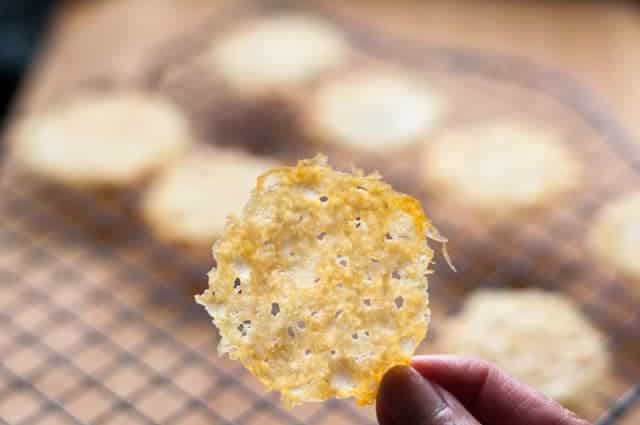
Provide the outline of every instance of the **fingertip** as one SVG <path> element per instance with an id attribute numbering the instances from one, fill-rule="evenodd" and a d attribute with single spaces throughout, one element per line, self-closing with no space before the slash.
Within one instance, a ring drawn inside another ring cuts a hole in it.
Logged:
<path id="1" fill-rule="evenodd" d="M 376 415 L 378 418 L 378 423 L 381 425 L 393 425 L 393 419 L 392 415 L 394 402 L 393 400 L 395 395 L 404 385 L 408 377 L 409 370 L 409 366 L 394 366 L 386 372 L 382 378 L 376 399 Z"/>
<path id="2" fill-rule="evenodd" d="M 420 424 L 441 425 L 453 423 L 468 424 L 478 424 L 465 408 L 449 393 L 437 385 L 426 379 L 411 366 L 396 366 L 389 370 L 382 379 L 377 398 L 376 412 L 380 425 L 411 425 Z"/>
<path id="3" fill-rule="evenodd" d="M 380 384 L 376 400 L 376 414 L 380 425 L 393 425 L 392 414 L 394 404 L 394 397 L 406 387 L 406 383 L 409 379 L 409 374 L 412 372 L 410 366 L 398 365 L 388 370 L 383 377 Z"/>
<path id="4" fill-rule="evenodd" d="M 403 425 L 426 424 L 431 423 L 434 413 L 442 411 L 446 403 L 442 396 L 433 385 L 410 366 L 397 366 L 390 369 L 383 378 L 378 393 L 376 411 L 379 423 L 383 425 Z"/>
<path id="5" fill-rule="evenodd" d="M 402 365 L 396 365 L 386 372 L 382 379 L 378 393 L 378 400 L 392 394 L 399 388 L 405 387 L 408 380 L 409 380 L 412 373 L 415 373 L 410 366 Z"/>

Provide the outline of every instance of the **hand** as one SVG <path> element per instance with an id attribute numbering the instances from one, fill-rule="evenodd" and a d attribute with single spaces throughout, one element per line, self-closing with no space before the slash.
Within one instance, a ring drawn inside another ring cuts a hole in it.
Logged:
<path id="1" fill-rule="evenodd" d="M 397 366 L 388 371 L 382 380 L 377 399 L 377 414 L 380 425 L 589 425 L 586 421 L 578 418 L 574 414 L 535 390 L 513 379 L 496 367 L 485 361 L 457 356 L 418 356 L 413 359 L 411 366 Z"/>

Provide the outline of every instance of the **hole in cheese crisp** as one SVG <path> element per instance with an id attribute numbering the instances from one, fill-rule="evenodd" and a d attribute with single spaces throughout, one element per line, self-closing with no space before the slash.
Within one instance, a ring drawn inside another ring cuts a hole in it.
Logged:
<path id="1" fill-rule="evenodd" d="M 407 364 L 418 343 L 424 338 L 429 318 L 427 276 L 433 255 L 424 233 L 432 228 L 417 200 L 393 190 L 376 175 L 365 176 L 362 172 L 342 173 L 330 169 L 323 158 L 299 162 L 298 166 L 276 168 L 259 177 L 257 186 L 240 216 L 228 219 L 223 237 L 216 242 L 213 249 L 217 267 L 209 273 L 209 289 L 196 298 L 214 318 L 221 338 L 218 351 L 240 361 L 270 390 L 279 391 L 285 403 L 290 406 L 306 401 L 353 397 L 360 403 L 374 402 L 379 381 L 388 369 L 397 364 Z"/>
<path id="2" fill-rule="evenodd" d="M 402 308 L 404 303 L 404 298 L 401 296 L 399 296 L 395 298 L 394 302 L 397 308 L 400 309 Z"/>

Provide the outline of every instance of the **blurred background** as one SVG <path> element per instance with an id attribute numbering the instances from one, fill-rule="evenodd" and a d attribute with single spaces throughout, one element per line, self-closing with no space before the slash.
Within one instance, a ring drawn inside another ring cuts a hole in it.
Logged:
<path id="1" fill-rule="evenodd" d="M 0 91 L 1 101 L 0 112 L 4 118 L 7 112 L 8 107 L 23 76 L 26 72 L 48 26 L 49 18 L 56 1 L 28 0 L 21 2 L 3 1 L 0 5 L 0 25 L 2 42 L 0 46 L 0 70 L 1 86 Z"/>
<path id="2" fill-rule="evenodd" d="M 393 186 L 417 197 L 449 243 L 449 252 L 458 270 L 455 274 L 437 252 L 430 287 L 434 322 L 420 352 L 456 352 L 486 356 L 599 425 L 640 422 L 640 264 L 636 253 L 640 243 L 640 127 L 635 113 L 640 107 L 639 68 L 640 8 L 632 1 L 326 1 L 298 4 L 286 1 L 134 0 L 0 2 L 0 91 L 3 128 L 0 188 L 0 423 L 191 424 L 372 424 L 375 412 L 340 399 L 285 411 L 239 364 L 216 356 L 217 333 L 192 297 L 206 286 L 205 272 L 211 268 L 210 246 L 223 232 L 225 215 L 239 212 L 257 176 L 269 167 L 324 153 L 338 169 L 354 164 L 368 171 L 379 170 Z"/>

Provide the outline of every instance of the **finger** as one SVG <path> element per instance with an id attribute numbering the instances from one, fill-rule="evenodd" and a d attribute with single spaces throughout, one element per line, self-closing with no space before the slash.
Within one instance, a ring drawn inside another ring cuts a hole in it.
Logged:
<path id="1" fill-rule="evenodd" d="M 588 425 L 586 421 L 579 419 L 569 411 L 532 388 L 513 379 L 496 367 L 482 360 L 458 356 L 437 355 L 439 356 L 415 356 L 411 364 L 421 375 L 443 387 L 455 397 L 484 425 L 511 423 L 517 423 L 521 425 Z"/>
<path id="2" fill-rule="evenodd" d="M 379 425 L 480 425 L 466 409 L 449 393 L 438 386 L 434 385 L 424 378 L 412 368 L 407 366 L 396 366 L 387 372 L 382 380 L 378 394 L 376 408 Z"/>

